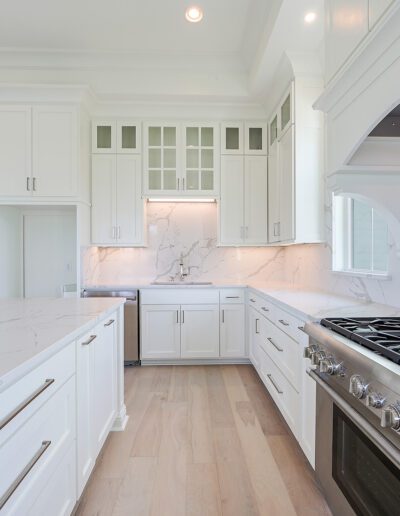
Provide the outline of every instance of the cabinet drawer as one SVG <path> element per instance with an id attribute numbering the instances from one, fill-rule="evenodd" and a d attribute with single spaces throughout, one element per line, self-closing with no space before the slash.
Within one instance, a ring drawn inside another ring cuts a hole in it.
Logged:
<path id="1" fill-rule="evenodd" d="M 242 289 L 221 289 L 220 292 L 220 303 L 223 304 L 243 304 L 244 302 L 244 290 Z"/>
<path id="2" fill-rule="evenodd" d="M 300 341 L 304 338 L 304 333 L 301 329 L 305 323 L 285 311 L 275 306 L 275 320 L 277 327 L 289 335 L 295 340 Z"/>
<path id="3" fill-rule="evenodd" d="M 249 291 L 249 306 L 253 306 L 257 310 L 266 317 L 272 321 L 274 321 L 275 308 L 274 305 L 260 296 Z"/>
<path id="4" fill-rule="evenodd" d="M 279 369 L 267 353 L 266 354 L 263 348 L 261 350 L 262 357 L 260 366 L 261 378 L 281 412 L 296 438 L 297 436 L 299 426 L 300 406 L 300 396 Z"/>
<path id="5" fill-rule="evenodd" d="M 22 514 L 19 508 L 28 497 L 32 503 L 39 490 L 38 486 L 44 482 L 47 483 L 54 469 L 75 439 L 75 377 L 71 377 L 45 404 L 0 447 L 0 464 L 7 464 L 0 477 L 0 511 L 3 504 L 4 514 Z"/>
<path id="6" fill-rule="evenodd" d="M 267 319 L 263 318 L 260 323 L 260 328 L 261 336 L 260 343 L 264 350 L 273 360 L 295 389 L 300 392 L 300 382 L 301 360 L 299 349 L 299 344 L 289 336 L 283 332 Z"/>
<path id="7" fill-rule="evenodd" d="M 219 303 L 219 290 L 211 288 L 207 289 L 187 287 L 176 289 L 171 288 L 159 289 L 145 289 L 141 290 L 141 304 L 212 304 Z"/>
<path id="8" fill-rule="evenodd" d="M 40 407 L 44 404 L 65 381 L 75 373 L 75 344 L 71 343 L 59 352 L 15 383 L 0 394 L 0 446 L 11 435 Z"/>

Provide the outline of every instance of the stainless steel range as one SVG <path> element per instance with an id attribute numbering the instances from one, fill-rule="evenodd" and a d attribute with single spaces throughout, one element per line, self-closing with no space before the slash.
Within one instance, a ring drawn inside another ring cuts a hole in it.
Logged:
<path id="1" fill-rule="evenodd" d="M 310 345 L 305 350 L 305 356 L 310 359 L 309 375 L 317 382 L 316 461 L 316 474 L 333 513 L 341 516 L 354 515 L 382 516 L 400 514 L 400 318 L 336 318 L 322 320 L 320 324 L 310 323 L 305 326 L 305 331 L 311 336 Z"/>

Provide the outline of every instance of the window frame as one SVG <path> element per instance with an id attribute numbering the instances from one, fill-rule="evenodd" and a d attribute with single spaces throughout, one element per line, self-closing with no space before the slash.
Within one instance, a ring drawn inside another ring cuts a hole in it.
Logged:
<path id="1" fill-rule="evenodd" d="M 370 277 L 375 277 L 381 279 L 390 279 L 389 268 L 389 260 L 387 270 L 374 269 L 374 214 L 377 210 L 365 201 L 351 196 L 343 196 L 333 194 L 332 203 L 332 242 L 333 246 L 332 259 L 332 272 L 353 276 Z M 371 269 L 358 269 L 353 267 L 354 261 L 354 240 L 353 209 L 354 201 L 358 201 L 368 205 L 372 211 L 371 244 Z M 388 240 L 387 244 L 388 252 L 390 247 Z"/>

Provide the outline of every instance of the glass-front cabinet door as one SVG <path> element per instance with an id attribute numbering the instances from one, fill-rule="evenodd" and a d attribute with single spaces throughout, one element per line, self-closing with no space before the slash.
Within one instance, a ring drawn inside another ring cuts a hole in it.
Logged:
<path id="1" fill-rule="evenodd" d="M 279 108 L 278 117 L 279 115 L 279 130 L 278 128 L 279 134 L 284 133 L 288 127 L 292 124 L 293 120 L 293 90 L 294 86 L 292 84 L 287 92 L 284 96 Z"/>
<path id="2" fill-rule="evenodd" d="M 92 122 L 92 152 L 95 153 L 103 153 L 103 154 L 116 152 L 116 122 L 108 120 L 97 120 Z"/>
<path id="3" fill-rule="evenodd" d="M 243 122 L 228 122 L 221 124 L 221 154 L 244 154 L 243 127 Z"/>
<path id="4" fill-rule="evenodd" d="M 144 172 L 145 188 L 147 193 L 156 195 L 169 194 L 176 194 L 180 189 L 182 180 L 179 175 L 179 170 L 177 146 L 179 139 L 179 126 L 172 124 L 154 124 L 150 123 L 145 125 L 144 131 L 145 137 L 144 160 Z"/>
<path id="5" fill-rule="evenodd" d="M 258 122 L 245 122 L 245 155 L 267 155 L 267 124 Z"/>
<path id="6" fill-rule="evenodd" d="M 184 158 L 184 164 L 181 188 L 186 195 L 213 196 L 217 193 L 219 176 L 219 161 L 215 151 L 218 147 L 218 135 L 217 126 L 212 124 L 186 124 L 183 126 Z"/>
<path id="7" fill-rule="evenodd" d="M 126 120 L 122 121 L 117 121 L 117 153 L 121 154 L 122 153 L 134 154 L 141 153 L 141 130 L 140 123 L 133 121 Z"/>

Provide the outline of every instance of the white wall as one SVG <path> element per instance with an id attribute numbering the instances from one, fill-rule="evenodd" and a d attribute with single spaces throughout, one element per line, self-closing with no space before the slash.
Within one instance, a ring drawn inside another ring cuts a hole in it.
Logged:
<path id="1" fill-rule="evenodd" d="M 21 272 L 22 268 L 22 239 L 20 208 L 5 206 L 0 206 L 0 298 L 11 297 L 16 297 L 20 296 L 22 287 L 21 282 L 22 276 Z"/>

